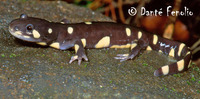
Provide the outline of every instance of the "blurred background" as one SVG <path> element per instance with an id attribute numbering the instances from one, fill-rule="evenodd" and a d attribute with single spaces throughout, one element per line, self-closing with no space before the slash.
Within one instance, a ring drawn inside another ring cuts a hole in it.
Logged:
<path id="1" fill-rule="evenodd" d="M 191 47 L 191 48 L 193 55 L 193 59 L 199 66 L 200 64 L 200 38 L 199 40 L 200 34 L 200 0 L 63 0 L 63 1 L 80 6 L 86 7 L 91 9 L 92 10 L 100 12 L 105 15 L 109 17 L 113 20 L 119 23 L 121 23 L 133 25 L 147 31 L 151 33 L 154 33 L 163 37 L 166 38 L 185 43 L 187 46 Z M 161 11 L 163 12 L 161 16 L 157 15 L 142 15 L 140 14 L 141 10 L 141 7 L 143 7 L 148 11 L 153 11 L 162 9 Z M 185 15 L 169 16 L 166 10 L 168 6 L 172 6 L 171 11 L 179 11 L 186 12 Z M 128 13 L 128 10 L 132 7 L 136 8 L 138 12 L 136 15 L 132 16 Z M 192 12 L 192 15 L 186 15 L 189 11 Z"/>

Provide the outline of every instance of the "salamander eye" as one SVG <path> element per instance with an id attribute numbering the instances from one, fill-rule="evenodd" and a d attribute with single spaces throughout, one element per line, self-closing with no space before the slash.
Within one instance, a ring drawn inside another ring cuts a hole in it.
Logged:
<path id="1" fill-rule="evenodd" d="M 34 27 L 33 26 L 32 24 L 28 24 L 26 27 L 26 28 L 28 31 L 32 31 Z"/>
<path id="2" fill-rule="evenodd" d="M 24 19 L 28 17 L 26 14 L 21 14 L 20 17 L 22 19 Z"/>

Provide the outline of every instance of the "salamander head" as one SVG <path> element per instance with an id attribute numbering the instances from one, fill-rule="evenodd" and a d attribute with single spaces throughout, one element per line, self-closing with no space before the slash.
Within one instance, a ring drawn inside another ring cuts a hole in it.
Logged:
<path id="1" fill-rule="evenodd" d="M 19 19 L 16 19 L 12 21 L 9 25 L 9 30 L 11 34 L 17 38 L 18 38 L 25 41 L 40 43 L 40 42 L 44 42 L 46 43 L 51 42 L 51 41 L 56 39 L 56 35 L 58 34 L 52 33 L 52 28 L 49 27 L 53 27 L 51 23 L 46 20 L 41 19 L 37 18 L 30 17 L 26 16 L 28 15 L 22 14 Z"/>

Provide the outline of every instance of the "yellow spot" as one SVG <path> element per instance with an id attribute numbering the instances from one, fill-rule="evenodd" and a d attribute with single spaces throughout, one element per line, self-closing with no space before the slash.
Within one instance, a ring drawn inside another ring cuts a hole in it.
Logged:
<path id="1" fill-rule="evenodd" d="M 25 38 L 32 38 L 29 36 L 22 36 Z"/>
<path id="2" fill-rule="evenodd" d="M 179 45 L 178 56 L 180 56 L 183 48 L 184 48 L 185 44 L 182 43 Z"/>
<path id="3" fill-rule="evenodd" d="M 138 33 L 138 38 L 139 40 L 142 36 L 142 32 L 140 30 Z"/>
<path id="4" fill-rule="evenodd" d="M 77 44 L 74 45 L 75 51 L 76 54 L 79 48 L 79 45 Z"/>
<path id="5" fill-rule="evenodd" d="M 153 49 L 149 46 L 145 49 L 151 51 Z"/>
<path id="6" fill-rule="evenodd" d="M 160 50 L 159 51 L 160 53 L 164 53 Z"/>
<path id="7" fill-rule="evenodd" d="M 128 44 L 124 45 L 113 45 L 109 48 L 130 48 L 131 46 L 131 44 Z"/>
<path id="8" fill-rule="evenodd" d="M 45 46 L 43 45 L 47 45 L 46 42 L 37 42 L 37 44 Z"/>
<path id="9" fill-rule="evenodd" d="M 108 36 L 106 36 L 102 38 L 95 46 L 95 48 L 99 48 L 108 47 L 110 44 L 110 37 Z"/>
<path id="10" fill-rule="evenodd" d="M 137 44 L 135 43 L 131 45 L 131 50 L 137 46 Z"/>
<path id="11" fill-rule="evenodd" d="M 40 34 L 37 30 L 33 30 L 32 34 L 33 32 L 33 37 L 36 38 L 40 38 Z"/>
<path id="12" fill-rule="evenodd" d="M 73 32 L 73 28 L 72 27 L 68 27 L 67 31 L 68 31 L 69 34 L 72 34 Z"/>
<path id="13" fill-rule="evenodd" d="M 130 44 L 122 45 L 113 45 L 109 48 L 129 48 L 134 49 L 132 48 L 136 47 L 137 44 L 135 42 L 134 44 Z"/>
<path id="14" fill-rule="evenodd" d="M 190 54 L 190 52 L 187 52 L 186 56 Z"/>
<path id="15" fill-rule="evenodd" d="M 166 65 L 161 68 L 164 75 L 167 75 L 169 72 L 169 67 L 170 66 Z"/>
<path id="16" fill-rule="evenodd" d="M 127 36 L 130 36 L 131 35 L 131 31 L 130 28 L 126 28 L 126 32 Z"/>
<path id="17" fill-rule="evenodd" d="M 84 48 L 86 45 L 86 39 L 81 39 L 83 46 Z"/>
<path id="18" fill-rule="evenodd" d="M 174 57 L 174 53 L 175 53 L 173 48 L 172 48 L 169 53 L 169 57 L 170 56 Z"/>
<path id="19" fill-rule="evenodd" d="M 20 35 L 22 35 L 22 32 L 20 31 L 16 31 L 15 34 Z"/>
<path id="20" fill-rule="evenodd" d="M 52 29 L 50 27 L 48 30 L 49 35 L 50 34 L 52 33 Z"/>
<path id="21" fill-rule="evenodd" d="M 54 48 L 59 49 L 60 48 L 60 44 L 57 42 L 55 42 L 50 45 L 50 46 Z"/>
<path id="22" fill-rule="evenodd" d="M 178 71 L 182 71 L 184 68 L 184 59 L 181 60 L 177 62 L 178 70 Z"/>
<path id="23" fill-rule="evenodd" d="M 158 36 L 157 35 L 153 35 L 153 44 L 156 45 L 158 40 Z"/>
<path id="24" fill-rule="evenodd" d="M 88 25 L 93 23 L 91 22 L 85 22 L 85 24 L 89 24 Z"/>
<path id="25" fill-rule="evenodd" d="M 62 24 L 66 24 L 64 22 L 60 22 Z"/>

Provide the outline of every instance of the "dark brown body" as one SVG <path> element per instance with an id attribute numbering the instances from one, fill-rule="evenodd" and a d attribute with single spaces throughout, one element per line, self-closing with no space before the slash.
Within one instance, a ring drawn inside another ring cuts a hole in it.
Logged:
<path id="1" fill-rule="evenodd" d="M 73 24 L 49 22 L 43 19 L 29 17 L 25 15 L 21 15 L 21 18 L 15 20 L 11 22 L 9 26 L 9 30 L 11 34 L 20 39 L 31 42 L 34 42 L 41 45 L 50 46 L 58 49 L 65 50 L 74 46 L 76 55 L 71 58 L 70 62 L 71 64 L 74 60 L 78 60 L 79 65 L 82 59 L 89 60 L 85 54 L 84 48 L 130 48 L 131 52 L 128 54 L 119 54 L 114 58 L 122 61 L 135 58 L 142 49 L 155 50 L 174 57 L 178 60 L 177 62 L 172 64 L 163 66 L 154 72 L 155 76 L 167 75 L 182 72 L 188 69 L 191 56 L 191 53 L 188 48 L 185 44 L 173 41 L 159 37 L 159 36 L 143 32 L 129 25 L 113 23 L 109 22 L 86 22 Z"/>

